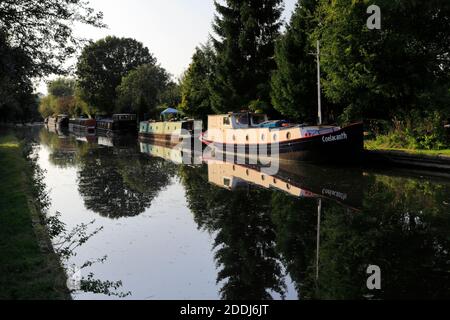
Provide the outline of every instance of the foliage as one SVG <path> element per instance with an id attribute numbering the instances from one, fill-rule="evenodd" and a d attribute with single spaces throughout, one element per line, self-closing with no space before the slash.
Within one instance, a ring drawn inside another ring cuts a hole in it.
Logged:
<path id="1" fill-rule="evenodd" d="M 314 54 L 316 51 L 316 45 L 312 45 L 311 36 L 317 25 L 314 13 L 319 0 L 300 0 L 297 5 L 293 14 L 290 22 L 285 31 L 276 42 L 275 57 L 277 67 L 273 74 L 271 84 L 271 92 L 272 102 L 275 108 L 283 115 L 292 119 L 299 120 L 306 122 L 316 122 L 317 114 L 317 77 L 316 60 Z"/>
<path id="2" fill-rule="evenodd" d="M 246 1 L 228 0 L 223 3 L 216 0 L 215 5 L 217 13 L 213 26 L 217 37 L 212 39 L 216 53 L 213 76 L 210 82 L 211 94 L 211 106 L 214 111 L 220 113 L 245 109 L 251 101 L 258 99 L 270 103 L 270 79 L 271 73 L 276 67 L 274 59 L 274 45 L 280 25 L 280 18 L 282 10 L 282 0 L 276 0 Z"/>
<path id="3" fill-rule="evenodd" d="M 376 135 L 375 140 L 370 142 L 371 148 L 392 149 L 427 150 L 442 150 L 450 148 L 450 138 L 448 132 L 445 131 L 444 126 L 444 117 L 437 111 L 429 113 L 418 113 L 417 111 L 412 113 L 405 121 L 395 121 L 390 131 L 384 134 Z"/>
<path id="4" fill-rule="evenodd" d="M 117 88 L 117 105 L 116 110 L 119 112 L 135 113 L 142 116 L 147 113 L 152 113 L 163 101 L 163 95 L 169 86 L 170 80 L 170 75 L 160 66 L 152 64 L 145 64 L 130 72 L 123 78 L 121 83 Z"/>
<path id="5" fill-rule="evenodd" d="M 81 96 L 83 100 L 93 107 L 104 113 L 111 113 L 114 111 L 117 95 L 116 89 L 121 83 L 123 78 L 131 71 L 136 69 L 143 64 L 156 65 L 156 60 L 142 43 L 130 38 L 119 38 L 109 36 L 85 47 L 78 61 L 76 73 L 78 77 Z"/>
<path id="6" fill-rule="evenodd" d="M 67 78 L 58 78 L 54 80 L 49 82 L 47 87 L 48 89 L 48 93 L 53 96 L 58 97 L 68 97 L 73 96 L 75 91 L 76 83 L 75 79 Z"/>
<path id="7" fill-rule="evenodd" d="M 181 82 L 181 90 L 182 100 L 180 106 L 180 110 L 184 112 L 186 115 L 199 117 L 205 120 L 209 114 L 213 114 L 211 103 L 209 81 L 213 73 L 214 63 L 214 50 L 210 42 L 207 44 L 197 48 L 192 58 L 192 61 L 184 75 Z"/>
<path id="8" fill-rule="evenodd" d="M 64 114 L 69 115 L 74 117 L 87 114 L 88 115 L 92 114 L 92 110 L 80 96 L 79 89 L 75 80 L 70 78 L 58 78 L 48 83 L 48 95 L 40 99 L 39 108 L 39 112 L 43 118 L 46 118 L 53 115 Z"/>
<path id="9" fill-rule="evenodd" d="M 102 13 L 98 13 L 88 6 L 88 2 L 81 0 L 1 0 L 0 5 L 0 31 L 4 32 L 9 43 L 15 48 L 20 48 L 26 55 L 31 62 L 27 67 L 32 76 L 38 77 L 51 74 L 64 72 L 63 64 L 67 58 L 72 57 L 83 40 L 74 35 L 72 28 L 75 23 L 83 24 L 98 27 L 103 27 L 102 18 Z"/>
<path id="10" fill-rule="evenodd" d="M 37 111 L 37 106 L 36 97 L 33 93 L 32 83 L 30 79 L 31 75 L 32 62 L 26 52 L 21 48 L 11 46 L 4 32 L 0 30 L 0 122 L 19 120 L 26 121 L 31 120 L 36 117 Z"/>
<path id="11" fill-rule="evenodd" d="M 379 0 L 375 2 L 382 10 L 382 30 L 369 30 L 365 24 L 369 16 L 366 12 L 367 8 L 372 2 L 364 0 L 338 0 L 334 1 L 322 0 L 317 15 L 320 25 L 315 35 L 321 39 L 322 47 L 322 64 L 325 75 L 323 82 L 325 95 L 333 102 L 344 107 L 344 120 L 349 121 L 364 117 L 384 119 L 404 116 L 413 110 L 448 110 L 450 98 L 448 89 L 450 85 L 450 58 L 448 50 L 450 35 L 445 30 L 450 29 L 450 3 L 445 0 L 426 1 L 392 0 Z M 342 113 L 339 107 L 335 112 Z"/>

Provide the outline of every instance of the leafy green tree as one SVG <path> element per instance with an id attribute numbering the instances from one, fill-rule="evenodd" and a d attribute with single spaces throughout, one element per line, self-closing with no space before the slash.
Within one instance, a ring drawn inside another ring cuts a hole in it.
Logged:
<path id="1" fill-rule="evenodd" d="M 214 55 L 214 51 L 211 44 L 209 43 L 205 45 L 197 48 L 192 58 L 192 61 L 188 69 L 183 76 L 181 83 L 181 90 L 182 100 L 179 108 L 186 114 L 193 117 L 200 117 L 205 121 L 208 115 L 213 113 L 211 105 L 209 82 L 213 72 Z"/>
<path id="2" fill-rule="evenodd" d="M 154 111 L 161 103 L 162 95 L 169 85 L 170 80 L 170 76 L 165 69 L 157 65 L 151 64 L 145 64 L 130 72 L 122 79 L 122 83 L 117 88 L 117 111 L 135 113 L 142 117 L 145 113 L 154 113 Z"/>
<path id="3" fill-rule="evenodd" d="M 0 121 L 26 120 L 29 115 L 24 108 L 35 100 L 32 84 L 30 79 L 32 75 L 31 69 L 32 67 L 32 61 L 24 50 L 18 47 L 12 47 L 8 41 L 7 36 L 4 32 L 0 30 Z"/>
<path id="4" fill-rule="evenodd" d="M 276 0 L 227 0 L 223 4 L 216 1 L 215 4 L 217 13 L 214 24 L 214 30 L 217 35 L 213 42 L 216 53 L 214 76 L 211 81 L 211 104 L 214 111 L 219 113 L 247 108 L 250 102 L 254 100 L 259 100 L 270 103 L 270 79 L 271 73 L 276 67 L 274 59 L 274 45 L 280 25 L 280 18 L 282 10 L 282 0 Z"/>
<path id="5" fill-rule="evenodd" d="M 173 108 L 181 104 L 181 87 L 180 83 L 177 83 L 173 81 L 170 81 L 167 85 L 166 87 L 161 94 L 160 99 L 160 106 L 164 108 L 171 107 Z"/>
<path id="6" fill-rule="evenodd" d="M 48 93 L 56 97 L 69 97 L 74 95 L 76 85 L 76 81 L 74 79 L 68 78 L 58 78 L 54 80 L 49 82 L 47 87 Z"/>
<path id="7" fill-rule="evenodd" d="M 48 96 L 43 97 L 40 99 L 39 108 L 39 112 L 43 118 L 46 118 L 55 114 L 56 114 L 57 106 L 57 98 L 51 95 L 46 95 Z"/>
<path id="8" fill-rule="evenodd" d="M 84 40 L 74 35 L 72 27 L 74 23 L 79 23 L 97 27 L 103 27 L 102 18 L 102 13 L 98 13 L 88 6 L 88 2 L 83 0 L 1 0 L 0 5 L 0 28 L 6 35 L 9 42 L 21 48 L 30 60 L 29 70 L 33 76 L 43 76 L 64 71 L 63 65 L 66 59 L 74 54 Z"/>
<path id="9" fill-rule="evenodd" d="M 317 25 L 314 13 L 319 0 L 300 0 L 297 5 L 285 32 L 281 35 L 276 44 L 275 57 L 277 68 L 272 76 L 271 89 L 272 102 L 275 108 L 283 115 L 293 119 L 308 122 L 315 122 L 317 115 L 317 78 L 316 59 L 312 54 L 317 49 L 311 45 L 311 34 L 314 32 Z"/>
<path id="10" fill-rule="evenodd" d="M 375 3 L 381 8 L 382 30 L 369 30 L 366 23 L 369 16 L 366 12 L 370 2 L 363 0 L 339 0 L 333 1 L 321 0 L 318 15 L 321 23 L 317 33 L 322 42 L 322 64 L 325 75 L 324 82 L 324 92 L 329 99 L 345 107 L 343 120 L 357 119 L 362 117 L 381 118 L 406 117 L 412 109 L 426 110 L 435 109 L 440 110 L 449 109 L 449 86 L 450 69 L 449 48 L 450 36 L 447 31 L 450 27 L 450 3 L 445 0 L 426 1 L 392 0 L 379 0 Z"/>
<path id="11" fill-rule="evenodd" d="M 41 98 L 39 106 L 39 113 L 45 118 L 52 115 L 61 114 L 69 115 L 74 117 L 82 115 L 91 115 L 92 111 L 84 100 L 83 101 L 80 95 L 76 80 L 69 78 L 58 78 L 52 81 L 49 81 L 47 88 L 48 92 L 48 96 Z"/>
<path id="12" fill-rule="evenodd" d="M 133 70 L 144 64 L 155 65 L 156 60 L 142 43 L 130 38 L 119 38 L 110 36 L 100 40 L 85 47 L 78 61 L 77 68 L 77 74 L 82 97 L 88 104 L 102 112 L 111 113 L 114 111 L 117 95 L 116 89 L 121 83 L 123 77 Z"/>

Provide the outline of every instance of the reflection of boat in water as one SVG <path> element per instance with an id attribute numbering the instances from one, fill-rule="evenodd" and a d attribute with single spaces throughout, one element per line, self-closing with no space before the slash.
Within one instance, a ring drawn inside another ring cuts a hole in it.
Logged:
<path id="1" fill-rule="evenodd" d="M 57 129 L 55 130 L 67 129 L 69 125 L 69 117 L 66 115 L 59 115 L 55 116 L 49 117 L 45 120 L 45 122 L 47 126 L 50 130 Z"/>
<path id="2" fill-rule="evenodd" d="M 245 112 L 223 115 L 209 116 L 208 123 L 208 132 L 201 140 L 206 144 L 212 145 L 217 149 L 225 153 L 241 154 L 254 158 L 277 157 L 284 160 L 294 160 L 318 162 L 354 162 L 360 160 L 363 150 L 363 123 L 358 123 L 343 128 L 335 126 L 315 126 L 292 124 L 285 121 L 269 121 L 266 115 Z"/>
<path id="3" fill-rule="evenodd" d="M 141 153 L 148 155 L 152 157 L 158 157 L 176 164 L 193 165 L 202 165 L 202 152 L 196 152 L 195 149 L 188 146 L 179 145 L 175 147 L 169 145 L 169 146 L 165 143 L 157 143 L 159 142 L 148 143 L 144 140 L 140 138 L 140 149 Z"/>
<path id="4" fill-rule="evenodd" d="M 75 134 L 84 135 L 94 135 L 96 132 L 96 120 L 94 119 L 82 118 L 78 118 L 76 119 L 70 119 L 69 122 L 69 131 Z"/>
<path id="5" fill-rule="evenodd" d="M 278 190 L 299 198 L 323 198 L 335 201 L 345 206 L 358 210 L 362 208 L 363 186 L 363 175 L 361 170 L 354 168 L 348 170 L 344 170 L 336 168 L 327 168 L 310 165 L 303 165 L 297 164 L 285 166 L 281 166 L 277 174 L 268 176 L 260 166 L 213 160 L 208 160 L 208 174 L 210 182 L 223 188 L 234 190 L 239 188 L 248 186 L 249 184 L 268 189 Z"/>

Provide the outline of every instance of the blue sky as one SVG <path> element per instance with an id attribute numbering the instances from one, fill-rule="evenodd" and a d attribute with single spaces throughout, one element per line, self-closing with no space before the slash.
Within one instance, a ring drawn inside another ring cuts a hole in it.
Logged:
<path id="1" fill-rule="evenodd" d="M 196 46 L 207 41 L 209 35 L 212 31 L 212 23 L 215 10 L 213 0 L 90 0 L 91 7 L 104 13 L 104 22 L 108 25 L 108 29 L 98 29 L 82 26 L 75 26 L 76 35 L 95 40 L 111 35 L 134 38 L 144 43 L 156 57 L 161 66 L 167 69 L 175 78 L 179 77 L 188 66 Z M 288 21 L 297 0 L 285 0 L 284 20 Z M 45 85 L 40 83 L 38 90 L 46 93 Z"/>

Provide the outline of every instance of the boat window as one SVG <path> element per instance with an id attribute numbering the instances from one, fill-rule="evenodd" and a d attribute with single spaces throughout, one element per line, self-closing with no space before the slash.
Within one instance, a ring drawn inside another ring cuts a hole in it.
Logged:
<path id="1" fill-rule="evenodd" d="M 291 138 L 291 134 L 289 131 L 286 136 L 289 141 Z"/>
<path id="2" fill-rule="evenodd" d="M 242 114 L 236 117 L 236 121 L 238 125 L 248 125 L 249 123 L 249 118 L 247 114 Z"/>
<path id="3" fill-rule="evenodd" d="M 230 119 L 229 117 L 224 117 L 223 120 L 223 125 L 229 126 L 231 124 Z"/>
<path id="4" fill-rule="evenodd" d="M 231 187 L 231 179 L 227 178 L 224 178 L 224 186 Z"/>
<path id="5" fill-rule="evenodd" d="M 254 125 L 258 125 L 262 123 L 266 122 L 266 115 L 262 114 L 258 114 L 256 115 L 252 115 L 252 124 Z"/>

